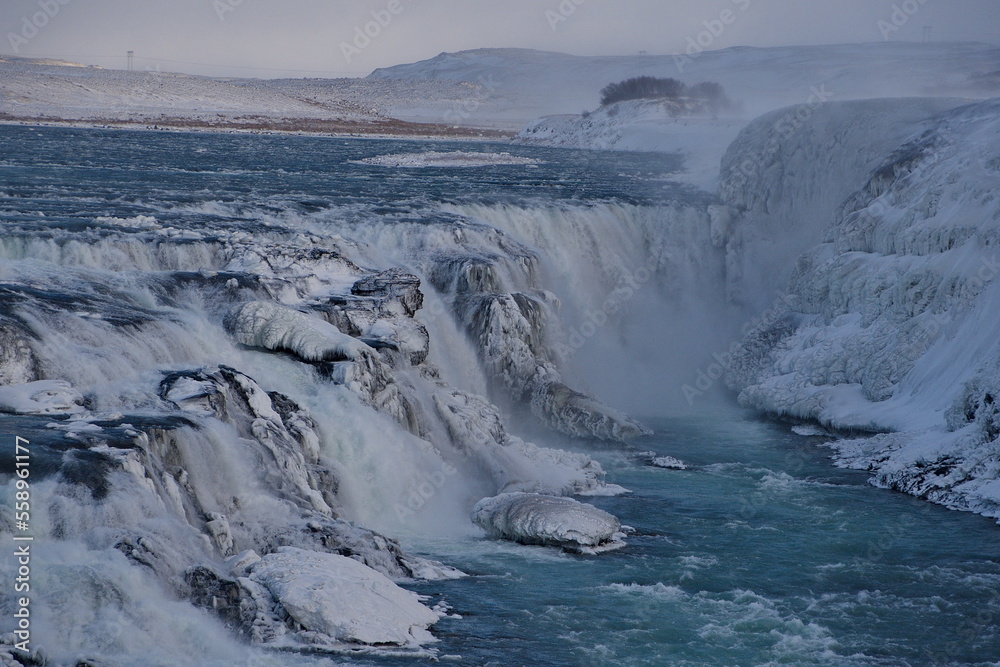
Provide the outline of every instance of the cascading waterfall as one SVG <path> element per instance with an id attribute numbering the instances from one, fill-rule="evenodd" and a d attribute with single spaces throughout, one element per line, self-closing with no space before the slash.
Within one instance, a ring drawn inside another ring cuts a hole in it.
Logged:
<path id="1" fill-rule="evenodd" d="M 172 646 L 163 663 L 245 663 L 263 656 L 240 641 L 266 648 L 424 652 L 430 626 L 445 610 L 422 607 L 390 581 L 461 577 L 446 565 L 406 553 L 391 535 L 476 534 L 468 512 L 481 499 L 503 493 L 567 495 L 616 493 L 599 464 L 584 454 L 538 446 L 515 435 L 524 418 L 571 436 L 624 441 L 649 432 L 626 412 L 663 410 L 670 397 L 641 402 L 669 358 L 707 352 L 711 340 L 691 338 L 692 327 L 723 314 L 708 298 L 725 280 L 723 254 L 711 241 L 711 222 L 705 202 L 629 204 L 407 202 L 388 209 L 339 203 L 307 210 L 293 202 L 175 204 L 168 196 L 119 218 L 95 197 L 70 226 L 16 218 L 0 244 L 0 405 L 7 427 L 35 443 L 37 568 L 53 591 L 79 583 L 82 611 L 47 595 L 37 599 L 39 625 L 54 642 L 44 648 L 49 659 L 138 659 L 147 645 Z M 372 628 L 354 630 L 332 597 L 304 602 L 303 592 L 314 587 L 310 572 L 354 582 L 359 592 L 381 590 L 397 611 Z"/>
<path id="2" fill-rule="evenodd" d="M 726 348 L 737 335 L 735 311 L 721 298 L 726 280 L 725 257 L 713 226 L 712 206 L 690 203 L 649 206 L 614 203 L 597 203 L 586 206 L 451 205 L 445 210 L 502 231 L 529 247 L 541 265 L 536 283 L 555 294 L 557 315 L 550 319 L 549 345 L 571 385 L 577 385 L 614 405 L 637 414 L 653 415 L 676 410 L 683 400 L 680 382 L 664 382 L 664 378 L 690 378 L 712 353 Z"/>

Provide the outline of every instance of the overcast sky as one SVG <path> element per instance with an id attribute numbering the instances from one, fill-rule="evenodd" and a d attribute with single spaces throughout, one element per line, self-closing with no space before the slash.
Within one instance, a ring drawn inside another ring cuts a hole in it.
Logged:
<path id="1" fill-rule="evenodd" d="M 686 49 L 690 39 L 702 39 L 711 48 L 899 40 L 920 41 L 927 25 L 935 41 L 985 41 L 1000 44 L 1000 0 L 0 0 L 0 54 L 59 57 L 107 67 L 125 67 L 127 50 L 135 50 L 135 68 L 233 76 L 363 76 L 376 67 L 420 60 L 445 52 L 482 47 L 522 47 L 589 55 L 634 54 L 640 51 L 670 54 Z M 366 27 L 376 36 L 367 43 L 356 32 L 380 16 L 384 26 L 372 23 Z M 714 28 L 719 35 L 708 38 L 707 28 Z"/>

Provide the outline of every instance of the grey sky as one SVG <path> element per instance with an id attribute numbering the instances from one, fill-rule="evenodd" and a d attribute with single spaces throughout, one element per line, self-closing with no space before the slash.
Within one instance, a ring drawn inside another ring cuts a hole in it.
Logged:
<path id="1" fill-rule="evenodd" d="M 243 76 L 341 76 L 366 74 L 377 67 L 424 59 L 445 51 L 504 46 L 535 48 L 586 55 L 678 52 L 715 22 L 726 9 L 733 12 L 731 23 L 709 41 L 712 49 L 738 45 L 758 46 L 882 41 L 879 21 L 890 21 L 896 6 L 910 11 L 896 14 L 900 28 L 887 34 L 894 40 L 921 40 L 925 26 L 933 26 L 933 40 L 1000 42 L 1000 1 L 991 0 L 0 0 L 0 53 L 64 58 L 110 67 L 124 67 L 126 50 L 136 51 L 136 67 L 205 74 Z M 341 44 L 354 42 L 355 30 L 374 20 L 372 12 L 380 12 L 385 24 L 371 42 L 346 58 Z M 42 26 L 35 35 L 29 24 L 33 16 Z M 385 12 L 394 1 L 400 3 L 396 15 Z M 51 16 L 38 15 L 46 8 Z"/>

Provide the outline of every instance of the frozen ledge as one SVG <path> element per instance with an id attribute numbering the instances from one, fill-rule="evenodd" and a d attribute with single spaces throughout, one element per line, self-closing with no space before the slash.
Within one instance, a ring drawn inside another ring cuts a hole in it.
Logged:
<path id="1" fill-rule="evenodd" d="M 441 618 L 439 613 L 423 605 L 417 595 L 398 586 L 382 574 L 350 558 L 289 547 L 280 547 L 277 552 L 268 554 L 248 567 L 250 580 L 263 586 L 300 629 L 306 644 L 334 646 L 340 644 L 386 647 L 416 648 L 435 640 L 428 629 Z"/>

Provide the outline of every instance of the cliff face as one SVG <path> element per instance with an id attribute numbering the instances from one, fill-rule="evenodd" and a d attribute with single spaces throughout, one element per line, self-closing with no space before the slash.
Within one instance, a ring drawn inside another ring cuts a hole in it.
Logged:
<path id="1" fill-rule="evenodd" d="M 935 104 L 904 101 L 836 104 L 799 131 L 766 147 L 772 119 L 765 117 L 749 127 L 726 155 L 720 192 L 729 205 L 743 212 L 733 225 L 731 257 L 743 263 L 743 274 L 754 269 L 754 257 L 767 257 L 768 238 L 782 238 L 776 227 L 787 228 L 792 247 L 822 238 L 795 261 L 785 290 L 788 312 L 761 325 L 747 335 L 727 374 L 743 405 L 782 416 L 815 421 L 836 429 L 883 432 L 875 437 L 834 442 L 840 463 L 873 471 L 874 482 L 952 506 L 1000 517 L 1000 434 L 997 401 L 1000 376 L 1000 262 L 1000 101 L 987 101 L 944 111 L 931 120 L 915 120 Z M 820 123 L 830 149 L 826 151 L 811 138 Z M 823 219 L 823 210 L 837 211 L 831 219 Z M 910 136 L 898 140 L 903 127 Z M 858 188 L 850 187 L 863 174 Z"/>

